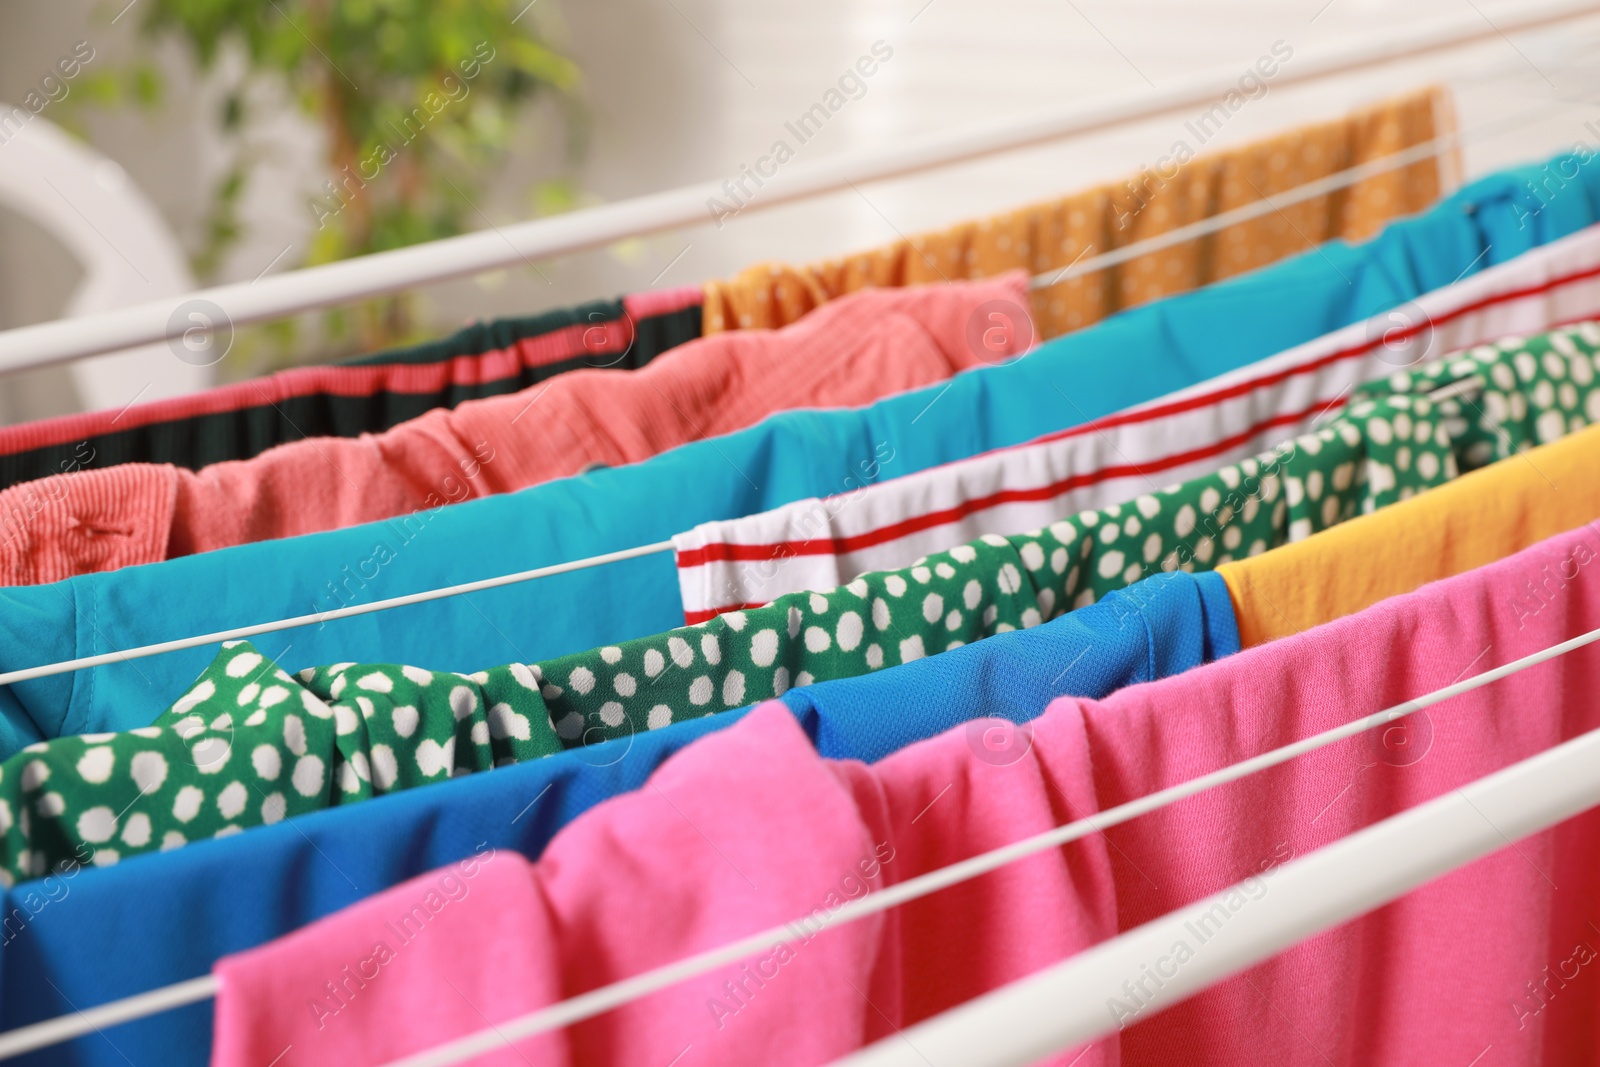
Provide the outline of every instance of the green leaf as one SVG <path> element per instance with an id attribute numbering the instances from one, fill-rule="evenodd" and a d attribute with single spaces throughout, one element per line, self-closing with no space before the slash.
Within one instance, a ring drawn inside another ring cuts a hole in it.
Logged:
<path id="1" fill-rule="evenodd" d="M 130 81 L 132 95 L 135 101 L 143 107 L 150 109 L 160 106 L 164 98 L 165 84 L 160 72 L 153 64 L 141 63 L 132 67 Z"/>

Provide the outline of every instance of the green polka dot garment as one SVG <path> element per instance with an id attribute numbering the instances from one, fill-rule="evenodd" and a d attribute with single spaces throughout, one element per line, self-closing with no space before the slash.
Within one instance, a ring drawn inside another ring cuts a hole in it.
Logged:
<path id="1" fill-rule="evenodd" d="M 860 675 L 1013 629 L 1031 627 L 1161 570 L 1206 570 L 1312 534 L 1448 481 L 1466 467 L 1479 466 L 1599 420 L 1600 326 L 1585 324 L 1529 339 L 1513 338 L 1412 369 L 1358 390 L 1347 407 L 1318 429 L 1203 478 L 1151 492 L 1125 504 L 1066 517 L 1048 527 L 1013 536 L 989 535 L 892 572 L 868 573 L 832 591 L 789 594 L 762 608 L 726 613 L 703 624 L 538 664 L 546 708 L 564 744 L 586 744 L 781 695 L 791 686 Z"/>
<path id="2" fill-rule="evenodd" d="M 1481 346 L 1359 388 L 1352 399 L 1352 411 L 1360 400 L 1381 400 L 1386 394 L 1451 393 L 1471 384 L 1459 397 L 1441 399 L 1438 404 L 1462 470 L 1472 470 L 1600 422 L 1600 324 L 1587 322 L 1529 338 L 1506 338 L 1495 344 Z"/>
<path id="3" fill-rule="evenodd" d="M 29 746 L 0 765 L 0 883 L 39 877 L 74 861 L 104 866 L 142 852 L 171 849 L 202 838 L 220 837 L 311 811 L 548 754 L 560 749 L 542 709 L 533 723 L 521 712 L 536 684 L 528 668 L 515 664 L 468 677 L 408 667 L 336 665 L 289 676 L 246 644 L 234 642 L 225 648 L 196 684 L 151 726 L 122 733 L 66 737 Z"/>
<path id="4" fill-rule="evenodd" d="M 788 595 L 763 608 L 731 612 L 699 625 L 537 664 L 512 664 L 466 677 L 405 666 L 338 664 L 287 675 L 246 644 L 228 645 L 192 689 L 150 727 L 121 734 L 69 737 L 34 745 L 0 765 L 0 880 L 36 877 L 71 860 L 100 864 L 317 810 L 746 705 L 816 681 L 855 676 L 916 659 L 1000 632 L 1034 626 L 1159 570 L 1207 570 L 1411 496 L 1474 468 L 1600 420 L 1600 328 L 1587 324 L 1539 337 L 1485 346 L 1366 385 L 1323 427 L 1214 474 L 1014 536 L 989 535 L 895 571 L 865 574 L 837 589 Z"/>

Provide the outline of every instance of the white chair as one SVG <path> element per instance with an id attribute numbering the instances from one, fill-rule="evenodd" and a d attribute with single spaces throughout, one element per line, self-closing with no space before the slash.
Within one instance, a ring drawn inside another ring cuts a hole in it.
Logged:
<path id="1" fill-rule="evenodd" d="M 27 218 L 61 242 L 83 268 L 84 279 L 61 312 L 63 318 L 82 315 L 192 291 L 195 286 L 183 249 L 156 208 L 117 163 L 77 140 L 40 115 L 0 102 L 0 204 Z M 164 343 L 78 361 L 70 367 L 79 397 L 85 410 L 105 409 L 193 392 L 213 382 L 213 368 L 181 359 Z"/>

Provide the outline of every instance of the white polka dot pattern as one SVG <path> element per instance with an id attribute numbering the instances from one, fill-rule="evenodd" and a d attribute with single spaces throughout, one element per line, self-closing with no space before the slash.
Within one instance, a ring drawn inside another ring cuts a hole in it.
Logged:
<path id="1" fill-rule="evenodd" d="M 0 881 L 20 881 L 83 864 L 103 865 L 148 851 L 163 850 L 324 808 L 559 751 L 562 746 L 544 712 L 533 671 L 521 663 L 493 669 L 474 678 L 401 666 L 341 664 L 290 676 L 242 641 L 226 646 L 194 686 L 151 726 L 122 733 L 60 738 L 31 747 L 0 766 Z"/>

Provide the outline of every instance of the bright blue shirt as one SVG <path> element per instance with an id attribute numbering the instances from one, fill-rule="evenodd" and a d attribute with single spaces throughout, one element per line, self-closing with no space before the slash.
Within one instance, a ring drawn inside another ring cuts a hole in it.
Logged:
<path id="1" fill-rule="evenodd" d="M 1224 580 L 1212 572 L 1193 577 L 1179 572 L 1154 575 L 1040 628 L 1003 633 L 890 670 L 790 690 L 780 699 L 796 713 L 823 755 L 874 762 L 914 742 L 979 717 L 1005 718 L 1017 723 L 1036 717 L 1052 698 L 1066 694 L 1099 697 L 1133 682 L 1166 677 L 1240 650 L 1235 618 Z"/>
<path id="2" fill-rule="evenodd" d="M 102 868 L 25 883 L 6 893 L 0 924 L 1 1027 L 11 1028 L 205 974 L 220 956 L 259 945 L 402 881 L 467 856 L 483 843 L 537 857 L 556 831 L 599 801 L 640 786 L 662 761 L 700 736 L 735 723 L 749 708 L 673 724 L 660 730 L 326 811 Z M 1129 684 L 1175 674 L 1238 650 L 1238 632 L 1227 590 L 1219 575 L 1158 574 L 1035 629 L 1007 633 L 865 677 L 827 682 L 786 694 L 788 704 L 826 757 L 873 760 L 959 723 L 990 715 L 1024 722 L 1064 693 L 1098 698 Z M 41 1051 L 21 1063 L 205 1065 L 209 1055 L 212 1004 L 208 1001 Z"/>
<path id="3" fill-rule="evenodd" d="M 875 476 L 888 478 L 1022 442 L 1205 380 L 1387 309 L 1600 220 L 1600 166 L 1565 159 L 1575 178 L 1545 202 L 1528 187 L 1541 168 L 1512 169 L 1475 182 L 1420 216 L 1396 222 L 1365 244 L 1330 243 L 1266 269 L 1135 309 L 1049 343 L 1013 363 L 958 374 L 950 383 L 893 397 L 863 409 L 790 411 L 741 432 L 681 447 L 647 461 L 384 522 L 302 537 L 252 544 L 48 585 L 0 591 L 0 668 L 10 670 L 403 594 L 660 541 L 705 521 L 746 515 L 804 498 L 846 491 L 887 447 L 894 451 Z M 674 559 L 665 553 L 510 587 L 253 638 L 254 645 L 289 669 L 345 661 L 401 662 L 464 673 L 507 661 L 531 662 L 654 633 L 683 623 Z M 0 759 L 43 737 L 145 726 L 184 691 L 215 654 L 209 646 L 20 683 L 0 691 Z"/>

